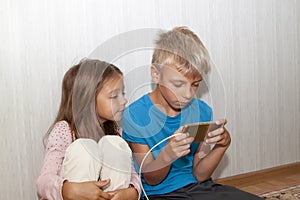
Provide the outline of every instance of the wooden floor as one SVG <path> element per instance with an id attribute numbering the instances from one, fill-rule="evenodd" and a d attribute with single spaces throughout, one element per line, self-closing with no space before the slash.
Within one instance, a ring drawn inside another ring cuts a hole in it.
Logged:
<path id="1" fill-rule="evenodd" d="M 245 191 L 258 195 L 268 192 L 300 184 L 300 162 L 295 163 L 272 168 L 249 173 L 215 180 L 218 183 L 233 186 Z"/>

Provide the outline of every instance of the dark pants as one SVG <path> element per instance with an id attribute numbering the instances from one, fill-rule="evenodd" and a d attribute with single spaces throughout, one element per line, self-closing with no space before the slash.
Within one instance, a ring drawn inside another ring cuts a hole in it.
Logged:
<path id="1" fill-rule="evenodd" d="M 208 180 L 203 182 L 193 183 L 188 185 L 184 187 L 169 193 L 161 195 L 158 195 L 148 196 L 149 200 L 176 200 L 180 199 L 191 200 L 261 200 L 262 198 L 230 186 L 222 185 L 214 183 L 211 179 Z M 145 196 L 142 200 L 146 200 Z"/>

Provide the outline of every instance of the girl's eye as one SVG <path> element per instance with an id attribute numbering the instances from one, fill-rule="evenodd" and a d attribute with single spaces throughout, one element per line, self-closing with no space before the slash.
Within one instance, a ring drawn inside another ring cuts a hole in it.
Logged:
<path id="1" fill-rule="evenodd" d="M 197 83 L 195 84 L 191 85 L 194 87 L 199 87 L 199 83 Z"/>
<path id="2" fill-rule="evenodd" d="M 116 95 L 111 96 L 112 99 L 117 99 L 119 97 Z"/>

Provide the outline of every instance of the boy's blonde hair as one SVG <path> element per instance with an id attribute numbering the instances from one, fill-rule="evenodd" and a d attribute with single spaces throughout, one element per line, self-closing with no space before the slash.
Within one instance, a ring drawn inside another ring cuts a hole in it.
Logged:
<path id="1" fill-rule="evenodd" d="M 208 73 L 211 67 L 211 64 L 209 54 L 207 50 L 200 40 L 197 35 L 186 27 L 176 27 L 171 30 L 167 32 L 159 34 L 159 36 L 156 42 L 156 46 L 152 58 L 152 65 L 159 69 L 163 66 L 170 66 L 175 67 L 178 71 L 182 73 L 186 76 L 195 76 L 199 74 L 202 75 Z"/>

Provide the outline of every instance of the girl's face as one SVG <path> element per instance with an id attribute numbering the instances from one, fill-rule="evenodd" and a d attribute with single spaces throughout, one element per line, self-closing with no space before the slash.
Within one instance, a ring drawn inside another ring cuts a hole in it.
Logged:
<path id="1" fill-rule="evenodd" d="M 123 111 L 124 111 L 127 100 L 124 95 L 124 87 L 123 78 L 120 74 L 115 74 L 106 81 L 102 88 L 99 92 L 96 98 L 96 108 L 100 119 L 100 123 L 103 123 L 108 120 L 115 121 L 119 121 L 122 119 Z"/>

